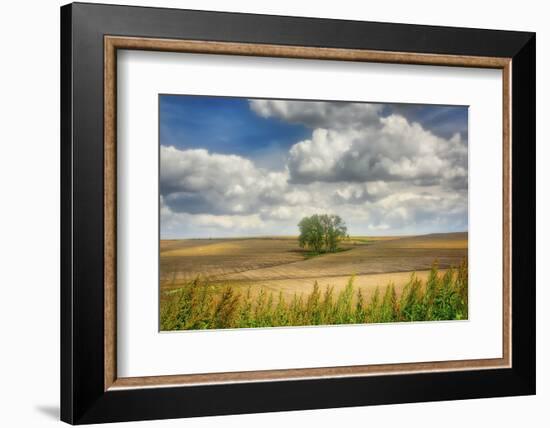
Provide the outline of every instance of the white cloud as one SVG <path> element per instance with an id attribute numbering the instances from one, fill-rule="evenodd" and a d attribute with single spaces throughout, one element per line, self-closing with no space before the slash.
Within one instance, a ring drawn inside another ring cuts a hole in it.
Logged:
<path id="1" fill-rule="evenodd" d="M 316 181 L 339 182 L 410 181 L 420 185 L 447 184 L 455 188 L 466 187 L 467 173 L 467 147 L 458 134 L 448 140 L 434 135 L 416 123 L 410 123 L 402 116 L 393 115 L 380 119 L 379 126 L 367 126 L 363 128 L 345 129 L 315 129 L 310 139 L 297 143 L 290 149 L 288 165 L 292 182 L 305 183 Z"/>
<path id="2" fill-rule="evenodd" d="M 252 110 L 262 117 L 267 118 L 272 117 L 280 119 L 287 122 L 300 123 L 312 128 L 316 128 L 347 129 L 355 127 L 363 127 L 366 125 L 375 124 L 380 120 L 378 116 L 383 107 L 381 104 L 337 102 L 296 101 L 276 100 L 250 100 L 250 106 Z"/>
<path id="3" fill-rule="evenodd" d="M 201 214 L 191 214 L 187 212 L 176 212 L 172 210 L 170 206 L 165 203 L 165 199 L 161 194 L 160 203 L 160 212 L 163 237 L 170 236 L 180 237 L 183 236 L 206 237 L 213 237 L 234 236 L 239 234 L 243 236 L 255 232 L 260 234 L 264 231 L 265 224 L 258 214 L 244 215 L 223 215 Z"/>
<path id="4" fill-rule="evenodd" d="M 295 234 L 297 222 L 304 216 L 321 212 L 338 214 L 345 219 L 352 234 L 424 233 L 449 230 L 466 230 L 467 223 L 467 145 L 458 134 L 448 139 L 442 138 L 396 114 L 380 118 L 381 106 L 373 104 L 302 102 L 251 100 L 250 106 L 258 115 L 306 125 L 313 129 L 310 139 L 297 142 L 289 150 L 284 168 L 279 170 L 258 167 L 254 161 L 240 156 L 212 153 L 203 149 L 181 149 L 161 146 L 161 227 L 163 236 L 184 237 L 199 237 Z"/>
<path id="5" fill-rule="evenodd" d="M 230 215 L 214 215 L 205 214 L 192 217 L 194 223 L 200 226 L 228 229 L 236 229 L 243 230 L 257 229 L 261 228 L 264 224 L 258 215 L 256 214 L 246 216 Z"/>
<path id="6" fill-rule="evenodd" d="M 287 187 L 287 173 L 269 171 L 256 167 L 250 160 L 234 155 L 213 154 L 203 149 L 180 150 L 176 148 L 162 146 L 160 155 L 161 167 L 161 193 L 166 204 L 170 205 L 171 210 L 196 214 L 246 214 L 255 213 L 259 200 L 269 203 L 275 203 L 281 200 Z"/>
<path id="7" fill-rule="evenodd" d="M 223 192 L 228 195 L 239 192 L 242 185 L 247 186 L 253 182 L 256 170 L 252 162 L 239 156 L 231 155 L 210 154 L 207 150 L 201 149 L 180 150 L 173 147 L 162 146 L 160 154 L 162 171 L 161 178 L 161 186 L 165 191 L 170 192 L 174 190 L 181 191 L 195 192 L 207 190 L 213 188 L 223 188 Z"/>

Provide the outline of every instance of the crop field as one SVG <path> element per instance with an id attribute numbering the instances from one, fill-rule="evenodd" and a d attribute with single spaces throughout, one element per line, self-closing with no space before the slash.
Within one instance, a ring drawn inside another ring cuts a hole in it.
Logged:
<path id="1" fill-rule="evenodd" d="M 160 284 L 163 291 L 182 287 L 199 276 L 213 285 L 231 285 L 237 287 L 252 287 L 253 294 L 263 288 L 277 292 L 282 291 L 284 296 L 291 296 L 295 293 L 309 292 L 316 280 L 320 286 L 332 285 L 337 289 L 344 287 L 351 275 L 355 275 L 355 286 L 366 290 L 367 294 L 376 287 L 392 282 L 399 288 L 407 282 L 412 271 L 424 280 L 436 259 L 440 269 L 458 265 L 467 255 L 467 233 L 453 233 L 449 234 L 437 234 L 413 237 L 353 237 L 341 243 L 341 252 L 313 257 L 308 256 L 308 251 L 300 248 L 295 237 L 250 238 L 234 239 L 162 240 L 160 247 Z"/>
<path id="2" fill-rule="evenodd" d="M 467 233 L 449 233 L 417 236 L 391 237 L 362 237 L 354 236 L 342 241 L 338 252 L 314 256 L 306 250 L 299 247 L 296 237 L 265 237 L 259 238 L 162 240 L 160 244 L 160 266 L 161 314 L 177 294 L 192 287 L 206 287 L 214 301 L 230 289 L 232 294 L 247 298 L 253 302 L 263 299 L 281 300 L 280 304 L 289 305 L 298 299 L 306 299 L 316 289 L 321 292 L 329 290 L 335 297 L 345 293 L 352 280 L 353 292 L 350 302 L 356 304 L 358 299 L 374 299 L 377 288 L 382 293 L 390 285 L 397 298 L 402 295 L 407 285 L 411 286 L 411 278 L 421 284 L 428 284 L 435 263 L 440 272 L 438 278 L 442 278 L 446 269 L 459 266 L 467 259 L 468 243 Z"/>

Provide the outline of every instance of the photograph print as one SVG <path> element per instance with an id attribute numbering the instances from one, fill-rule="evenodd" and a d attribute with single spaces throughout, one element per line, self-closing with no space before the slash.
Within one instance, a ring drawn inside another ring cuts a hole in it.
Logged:
<path id="1" fill-rule="evenodd" d="M 468 320 L 468 106 L 462 106 L 250 98 L 189 95 L 159 95 L 160 208 L 160 331 L 274 327 L 463 320 Z"/>

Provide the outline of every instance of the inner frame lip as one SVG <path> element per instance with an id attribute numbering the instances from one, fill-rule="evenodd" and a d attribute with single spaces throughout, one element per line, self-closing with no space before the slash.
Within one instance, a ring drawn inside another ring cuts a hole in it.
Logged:
<path id="1" fill-rule="evenodd" d="M 104 35 L 104 234 L 104 390 L 123 388 L 127 389 L 201 385 L 347 377 L 360 377 L 375 375 L 460 371 L 475 369 L 512 368 L 511 342 L 512 338 L 511 327 L 511 112 L 511 98 L 512 58 L 399 52 L 336 48 L 329 48 L 263 44 L 115 36 Z M 210 373 L 202 375 L 181 375 L 120 378 L 116 375 L 116 62 L 116 53 L 118 49 L 210 54 L 235 55 L 367 62 L 401 64 L 431 65 L 501 69 L 503 73 L 503 284 L 503 357 L 498 359 L 458 360 L 470 364 L 466 367 L 453 367 L 454 361 L 447 361 L 383 365 L 397 369 L 365 373 L 362 371 L 379 367 L 374 365 L 343 366 L 324 368 L 286 369 L 263 371 L 232 372 L 230 379 L 227 373 Z M 403 366 L 408 364 L 424 366 L 401 371 L 398 366 Z M 207 376 L 203 383 L 192 382 L 192 376 Z M 265 373 L 282 374 L 281 378 L 264 378 Z M 328 374 L 306 375 L 310 370 L 320 370 Z M 349 374 L 336 374 L 337 369 L 354 370 Z M 234 378 L 244 373 L 246 378 L 239 381 Z M 292 373 L 298 370 L 302 375 Z"/>

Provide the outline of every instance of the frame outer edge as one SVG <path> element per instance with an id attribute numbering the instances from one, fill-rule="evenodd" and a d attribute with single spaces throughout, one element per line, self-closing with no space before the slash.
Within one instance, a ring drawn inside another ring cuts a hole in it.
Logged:
<path id="1" fill-rule="evenodd" d="M 515 178 L 512 182 L 512 205 L 519 207 L 512 211 L 512 258 L 514 266 L 512 272 L 512 311 L 516 316 L 512 318 L 513 340 L 512 346 L 513 352 L 512 358 L 514 373 L 518 376 L 523 394 L 536 394 L 536 388 L 536 181 L 536 33 L 531 33 L 530 38 L 512 59 L 512 109 L 515 114 L 512 117 L 512 171 L 521 167 L 521 173 L 513 173 Z"/>
<path id="2" fill-rule="evenodd" d="M 97 72 L 100 38 L 107 34 L 157 34 L 161 37 L 192 38 L 207 33 L 206 39 L 245 42 L 290 40 L 295 43 L 314 37 L 319 25 L 304 29 L 305 34 L 293 32 L 298 22 L 314 24 L 306 18 L 263 17 L 260 21 L 269 25 L 260 32 L 253 32 L 255 15 L 223 13 L 84 4 L 63 6 L 61 13 L 61 161 L 61 233 L 61 331 L 61 382 L 62 420 L 71 423 L 106 422 L 321 408 L 533 394 L 535 390 L 535 331 L 534 298 L 534 237 L 534 189 L 524 189 L 526 184 L 534 184 L 534 127 L 535 81 L 534 33 L 415 26 L 414 33 L 453 34 L 453 41 L 463 35 L 466 39 L 455 48 L 449 41 L 441 43 L 431 37 L 419 51 L 495 52 L 500 57 L 513 56 L 513 111 L 523 118 L 513 117 L 512 133 L 521 139 L 522 149 L 512 145 L 513 166 L 521 166 L 520 172 L 529 176 L 512 186 L 517 191 L 526 191 L 527 195 L 510 195 L 519 206 L 521 220 L 533 223 L 519 228 L 529 233 L 515 242 L 511 257 L 520 259 L 524 272 L 512 271 L 517 283 L 525 287 L 521 301 L 512 307 L 512 312 L 523 316 L 513 327 L 515 339 L 518 333 L 527 335 L 521 342 L 514 340 L 513 369 L 495 370 L 481 378 L 477 372 L 429 374 L 425 378 L 433 382 L 411 396 L 411 388 L 419 383 L 419 375 L 402 376 L 381 382 L 375 377 L 367 384 L 354 378 L 325 381 L 296 381 L 291 388 L 279 382 L 224 386 L 105 392 L 103 367 L 96 355 L 104 352 L 104 341 L 99 345 L 98 330 L 103 328 L 103 310 L 100 318 L 90 309 L 97 308 L 99 297 L 94 284 L 98 276 L 91 271 L 92 280 L 83 275 L 82 260 L 73 264 L 72 255 L 95 255 L 99 239 L 82 229 L 82 212 L 83 192 L 97 202 L 95 184 L 88 185 L 82 180 L 96 168 L 97 154 L 86 145 L 97 143 L 104 130 L 95 132 L 100 123 L 98 103 L 102 99 Z M 345 24 L 321 19 L 318 23 L 329 24 L 330 30 L 319 43 L 338 47 L 346 44 L 362 23 L 350 22 L 356 29 L 350 33 L 335 33 L 335 28 Z M 375 28 L 410 33 L 409 26 L 402 24 L 363 23 Z M 289 24 L 289 34 L 275 34 L 274 23 Z M 210 17 L 224 28 L 204 29 L 201 25 Z M 81 150 L 90 156 L 90 166 L 84 173 L 77 169 L 86 165 Z M 412 44 L 396 35 L 389 44 Z M 476 34 L 486 36 L 490 41 L 471 43 Z M 518 99 L 519 86 L 523 81 L 528 94 Z M 91 240 L 91 249 L 82 250 L 82 237 Z M 260 400 L 262 390 L 273 398 L 272 403 Z M 478 389 L 468 392 L 469 385 L 483 380 Z M 252 400 L 245 403 L 235 396 L 240 393 Z M 96 221 L 91 221 L 91 230 L 100 231 Z M 526 136 L 519 135 L 518 126 L 527 132 Z M 375 39 L 375 50 L 384 50 Z M 92 104 L 84 108 L 79 103 L 84 101 Z M 233 19 L 242 25 L 227 24 Z M 100 262 L 93 259 L 87 267 Z M 74 106 L 79 109 L 73 120 Z M 521 150 L 533 152 L 522 155 Z M 228 402 L 215 400 L 224 397 Z M 448 389 L 449 381 L 455 388 Z M 351 44 L 367 45 L 356 41 Z"/>
<path id="3" fill-rule="evenodd" d="M 74 423 L 74 394 L 73 333 L 73 274 L 72 270 L 73 256 L 72 250 L 73 226 L 72 196 L 73 188 L 72 170 L 73 166 L 72 141 L 73 128 L 72 123 L 73 89 L 72 61 L 73 63 L 72 5 L 61 6 L 60 13 L 61 30 L 60 35 L 60 123 L 61 136 L 60 147 L 60 163 L 61 167 L 60 182 L 61 191 L 60 204 L 61 255 L 60 260 L 61 286 L 60 317 L 61 326 L 60 345 L 60 420 L 69 423 Z"/>
<path id="4" fill-rule="evenodd" d="M 117 31 L 105 32 L 112 35 L 154 37 L 159 33 L 152 22 L 158 19 L 163 21 L 162 38 L 219 41 L 241 43 L 260 43 L 259 39 L 271 39 L 269 44 L 283 45 L 372 50 L 381 51 L 396 51 L 395 44 L 407 44 L 403 52 L 454 55 L 509 58 L 514 56 L 529 39 L 532 33 L 526 32 L 489 29 L 389 22 L 364 21 L 349 19 L 315 18 L 304 16 L 277 15 L 175 8 L 176 7 L 152 7 L 83 3 L 72 3 L 78 11 L 86 15 L 91 22 L 101 19 L 103 27 L 118 27 Z M 216 30 L 207 29 L 200 23 L 207 19 Z M 112 21 L 116 17 L 124 18 L 124 25 L 117 25 Z M 133 29 L 127 32 L 124 28 L 140 25 L 140 31 Z M 252 21 L 260 27 L 253 31 L 249 30 Z M 485 39 L 483 43 L 478 42 L 481 38 Z M 426 37 L 428 31 L 430 36 Z"/>

